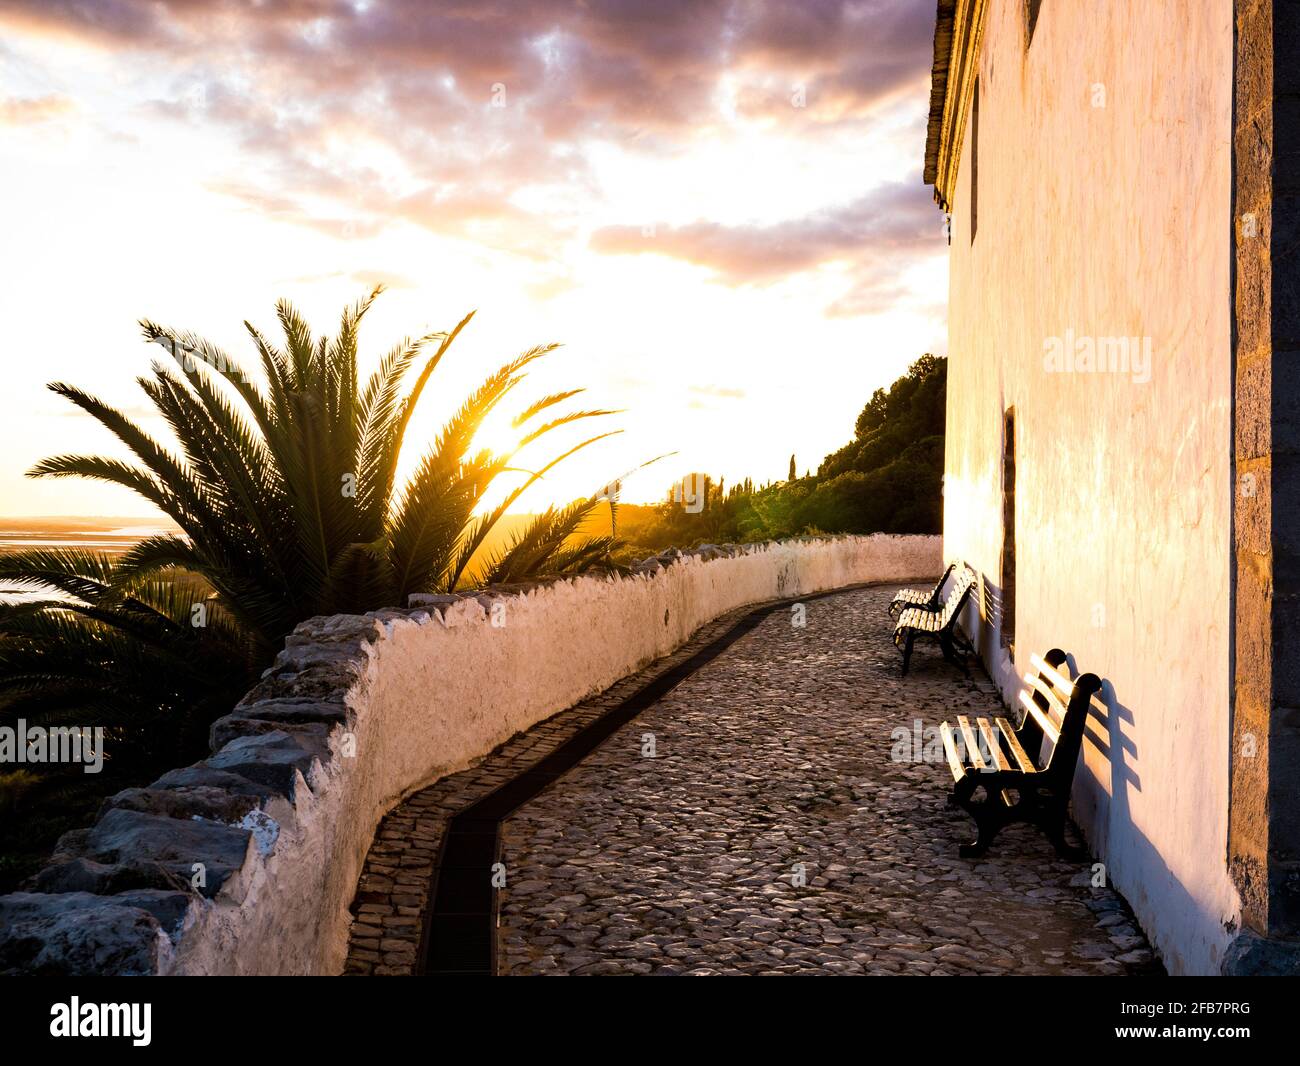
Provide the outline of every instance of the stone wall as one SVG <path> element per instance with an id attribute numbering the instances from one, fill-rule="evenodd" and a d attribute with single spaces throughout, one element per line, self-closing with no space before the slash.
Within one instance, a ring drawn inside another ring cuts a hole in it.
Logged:
<path id="1" fill-rule="evenodd" d="M 504 741 L 681 645 L 703 623 L 738 606 L 866 582 L 932 579 L 942 568 L 939 537 L 875 535 L 710 548 L 647 559 L 630 575 L 589 576 L 479 594 L 421 597 L 407 609 L 313 619 L 298 627 L 261 683 L 211 729 L 212 757 L 109 799 L 94 827 L 65 835 L 54 859 L 23 892 L 0 898 L 0 972 L 184 974 L 332 974 L 341 970 L 356 881 L 379 819 L 405 795 L 478 760 Z"/>
<path id="2" fill-rule="evenodd" d="M 1242 929 L 1225 962 L 1226 973 L 1300 975 L 1300 713 L 1300 460 L 1300 285 L 1300 9 L 1284 0 L 1235 0 L 1237 58 L 1234 99 L 1234 296 L 1235 345 L 1234 700 L 1228 864 L 1242 900 Z"/>

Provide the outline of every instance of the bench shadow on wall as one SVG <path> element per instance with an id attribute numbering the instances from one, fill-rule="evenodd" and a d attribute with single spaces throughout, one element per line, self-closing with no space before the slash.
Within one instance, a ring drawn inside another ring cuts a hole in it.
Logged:
<path id="1" fill-rule="evenodd" d="M 1092 700 L 1084 735 L 1085 743 L 1105 759 L 1109 772 L 1109 791 L 1094 790 L 1091 821 L 1107 839 L 1090 842 L 1111 861 L 1117 861 L 1109 840 L 1115 827 L 1123 827 L 1125 840 L 1121 884 L 1114 884 L 1140 914 L 1155 911 L 1190 914 L 1203 909 L 1174 874 L 1159 847 L 1136 826 L 1131 811 L 1131 794 L 1143 792 L 1143 783 L 1138 770 L 1138 748 L 1131 735 L 1136 721 L 1133 709 L 1122 701 L 1110 679 L 1102 678 L 1102 688 Z M 1067 652 L 1067 664 L 1073 677 L 1082 671 L 1073 653 Z M 1167 962 L 1173 962 L 1167 945 L 1154 945 L 1163 949 Z M 1109 869 L 1106 882 L 1113 884 Z"/>
<path id="2" fill-rule="evenodd" d="M 1110 679 L 1103 677 L 1101 689 L 1093 699 L 1084 735 L 1085 743 L 1104 758 L 1109 771 L 1109 790 L 1097 789 L 1092 797 L 1090 816 L 1084 820 L 1095 826 L 1104 839 L 1088 841 L 1093 850 L 1106 855 L 1108 862 L 1118 861 L 1109 845 L 1113 827 L 1123 826 L 1125 840 L 1121 883 L 1115 884 L 1108 869 L 1106 882 L 1121 891 L 1140 915 L 1158 911 L 1191 915 L 1204 909 L 1182 884 L 1159 849 L 1133 822 L 1130 796 L 1144 789 L 1138 769 L 1138 748 L 1131 736 L 1136 722 L 1133 709 L 1123 702 Z M 986 655 L 1009 651 L 1000 638 L 995 639 L 1003 606 L 1002 589 L 985 574 L 979 571 L 979 595 L 972 602 L 975 624 L 991 633 L 990 642 L 980 641 Z M 1167 965 L 1177 968 L 1178 953 L 1165 944 L 1152 944 L 1160 949 Z M 1081 667 L 1072 652 L 1065 648 L 1071 677 L 1077 677 L 1087 666 Z"/>

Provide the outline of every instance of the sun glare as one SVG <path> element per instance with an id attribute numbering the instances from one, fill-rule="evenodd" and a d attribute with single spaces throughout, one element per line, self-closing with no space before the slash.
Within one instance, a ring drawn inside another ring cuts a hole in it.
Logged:
<path id="1" fill-rule="evenodd" d="M 525 431 L 513 425 L 514 410 L 503 406 L 499 406 L 484 419 L 475 435 L 471 452 L 486 449 L 497 455 L 505 456 L 517 451 Z"/>

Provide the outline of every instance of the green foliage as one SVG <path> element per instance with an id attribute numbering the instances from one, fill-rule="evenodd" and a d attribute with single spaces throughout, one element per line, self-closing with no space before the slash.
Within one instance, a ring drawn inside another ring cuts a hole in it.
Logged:
<path id="1" fill-rule="evenodd" d="M 8 814 L 17 809 L 23 799 L 40 782 L 37 775 L 25 770 L 18 770 L 0 774 L 0 814 Z"/>
<path id="2" fill-rule="evenodd" d="M 731 539 L 746 502 L 744 489 L 727 490 L 724 483 L 705 474 L 693 473 L 683 478 L 669 490 L 664 501 L 652 509 L 650 518 L 639 523 L 625 522 L 620 530 L 625 542 L 623 557 L 632 557 L 665 547 Z"/>
<path id="3" fill-rule="evenodd" d="M 946 418 L 946 360 L 927 354 L 912 364 L 906 375 L 895 382 L 887 393 L 879 388 L 860 414 L 855 425 L 855 439 L 824 459 L 818 471 L 819 477 L 832 477 L 850 470 L 864 472 L 886 466 L 914 443 L 930 437 L 943 438 Z"/>
<path id="4" fill-rule="evenodd" d="M 628 555 L 705 542 L 756 541 L 819 533 L 933 533 L 941 531 L 947 360 L 927 354 L 916 361 L 887 391 L 878 388 L 855 422 L 855 439 L 824 459 L 816 475 L 797 479 L 793 455 L 787 481 L 757 487 L 747 480 L 726 494 L 705 475 L 694 475 L 683 482 L 700 481 L 709 486 L 703 509 L 693 513 L 682 505 L 680 487 L 675 487 L 647 523 L 624 531 L 635 546 Z"/>
<path id="5" fill-rule="evenodd" d="M 105 796 L 139 781 L 132 781 L 127 768 L 106 766 L 102 774 L 85 775 L 79 767 L 46 767 L 39 773 L 23 770 L 4 775 L 7 780 L 0 781 L 0 892 L 12 891 L 41 865 L 52 844 L 63 834 L 83 826 L 93 818 Z"/>

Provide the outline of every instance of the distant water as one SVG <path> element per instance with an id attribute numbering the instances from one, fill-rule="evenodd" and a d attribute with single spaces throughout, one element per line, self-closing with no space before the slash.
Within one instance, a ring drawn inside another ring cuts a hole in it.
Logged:
<path id="1" fill-rule="evenodd" d="M 0 520 L 0 555 L 31 548 L 87 548 L 118 556 L 146 537 L 174 532 L 174 528 L 161 524 L 109 525 L 96 527 L 93 520 L 10 520 Z M 68 598 L 54 591 L 21 588 L 0 578 L 0 603 L 18 603 L 43 599 L 63 599 Z"/>

